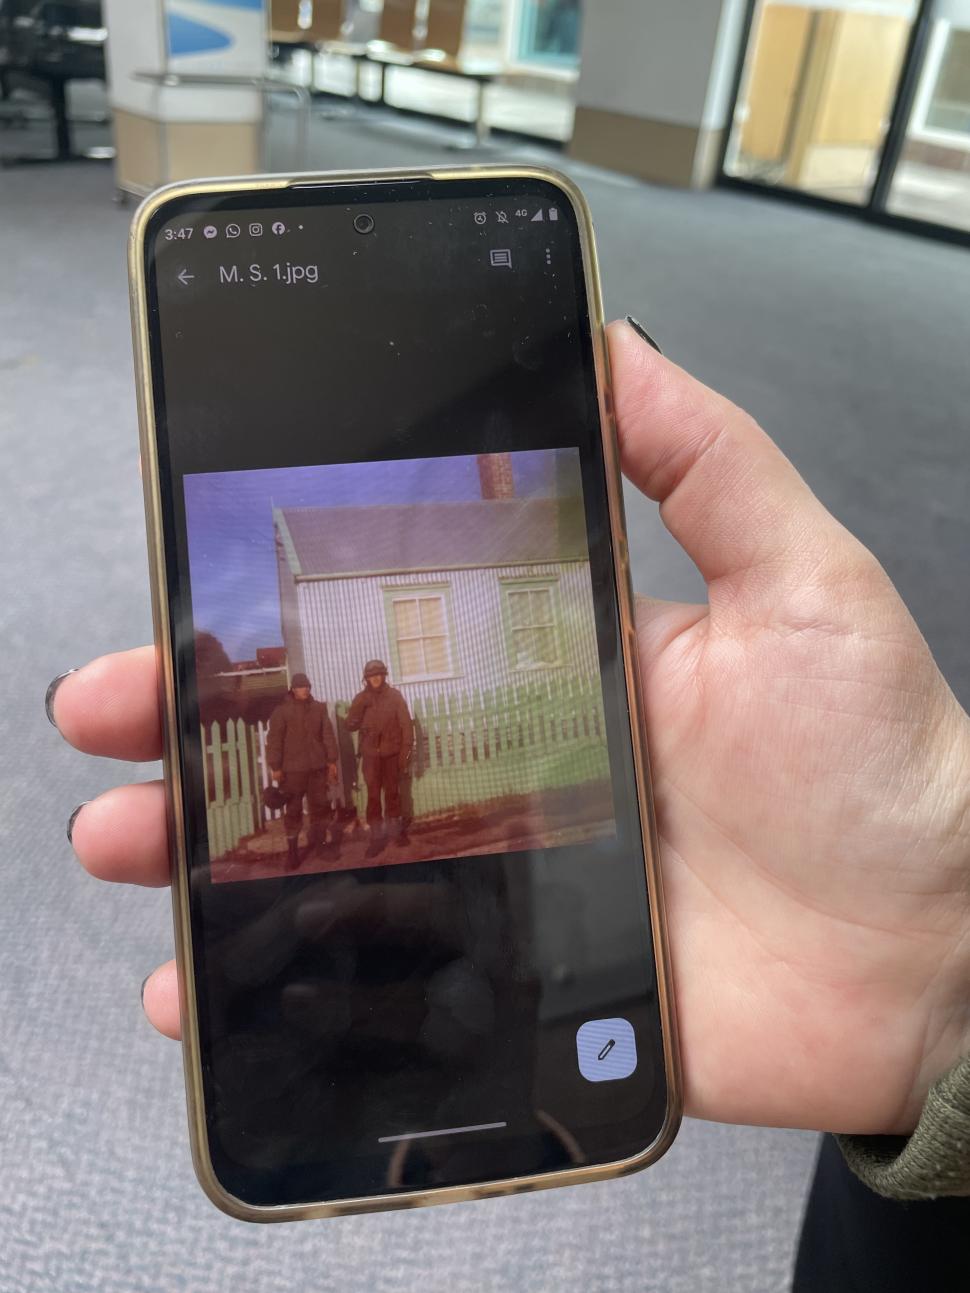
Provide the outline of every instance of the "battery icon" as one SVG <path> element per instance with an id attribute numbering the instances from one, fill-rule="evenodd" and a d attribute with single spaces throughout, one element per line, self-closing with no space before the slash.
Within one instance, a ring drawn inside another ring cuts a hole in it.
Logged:
<path id="1" fill-rule="evenodd" d="M 554 207 L 548 210 L 548 217 L 550 221 L 558 221 L 558 209 Z"/>

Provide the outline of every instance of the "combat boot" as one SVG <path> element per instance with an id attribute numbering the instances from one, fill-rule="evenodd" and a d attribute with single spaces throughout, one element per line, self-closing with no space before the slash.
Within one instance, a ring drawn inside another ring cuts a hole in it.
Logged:
<path id="1" fill-rule="evenodd" d="M 288 855 L 286 865 L 286 870 L 296 870 L 300 867 L 299 846 L 299 842 L 297 837 L 289 837 L 287 841 Z"/>
<path id="2" fill-rule="evenodd" d="M 365 858 L 369 859 L 378 856 L 383 850 L 385 846 L 384 823 L 382 819 L 373 819 L 370 824 L 370 841 L 365 852 Z"/>

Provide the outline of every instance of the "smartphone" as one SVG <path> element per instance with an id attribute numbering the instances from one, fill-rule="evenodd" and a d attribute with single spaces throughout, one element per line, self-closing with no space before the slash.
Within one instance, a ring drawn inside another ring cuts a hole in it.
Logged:
<path id="1" fill-rule="evenodd" d="M 681 1116 L 677 1056 L 637 669 L 629 573 L 596 259 L 588 208 L 573 182 L 544 168 L 477 167 L 468 169 L 261 177 L 176 184 L 149 196 L 133 220 L 130 265 L 143 468 L 164 732 L 185 1073 L 194 1161 L 203 1190 L 228 1214 L 253 1221 L 297 1219 L 484 1197 L 618 1176 L 652 1163 L 670 1144 Z"/>

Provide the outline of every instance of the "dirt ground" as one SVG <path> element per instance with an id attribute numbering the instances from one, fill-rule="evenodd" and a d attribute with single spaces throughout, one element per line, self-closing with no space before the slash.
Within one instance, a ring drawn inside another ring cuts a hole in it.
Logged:
<path id="1" fill-rule="evenodd" d="M 416 820 L 409 829 L 410 845 L 402 847 L 391 841 L 375 859 L 364 857 L 370 836 L 362 820 L 350 824 L 343 837 L 340 858 L 335 861 L 321 857 L 317 849 L 310 856 L 306 842 L 308 819 L 305 815 L 300 841 L 301 863 L 297 873 L 330 872 L 480 854 L 551 848 L 611 836 L 615 831 L 610 783 L 604 781 L 569 789 L 501 799 L 478 808 L 464 808 L 448 819 Z M 276 877 L 285 872 L 286 843 L 281 819 L 270 823 L 266 830 L 242 840 L 234 851 L 212 861 L 211 872 L 214 882 Z"/>

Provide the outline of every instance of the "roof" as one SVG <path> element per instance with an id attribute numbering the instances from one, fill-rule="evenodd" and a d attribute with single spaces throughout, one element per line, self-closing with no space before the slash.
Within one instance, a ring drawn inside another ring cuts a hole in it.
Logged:
<path id="1" fill-rule="evenodd" d="M 305 578 L 332 578 L 341 576 L 488 567 L 589 560 L 582 500 L 578 498 L 515 498 L 458 502 L 343 507 L 274 509 L 274 518 L 293 576 Z"/>

